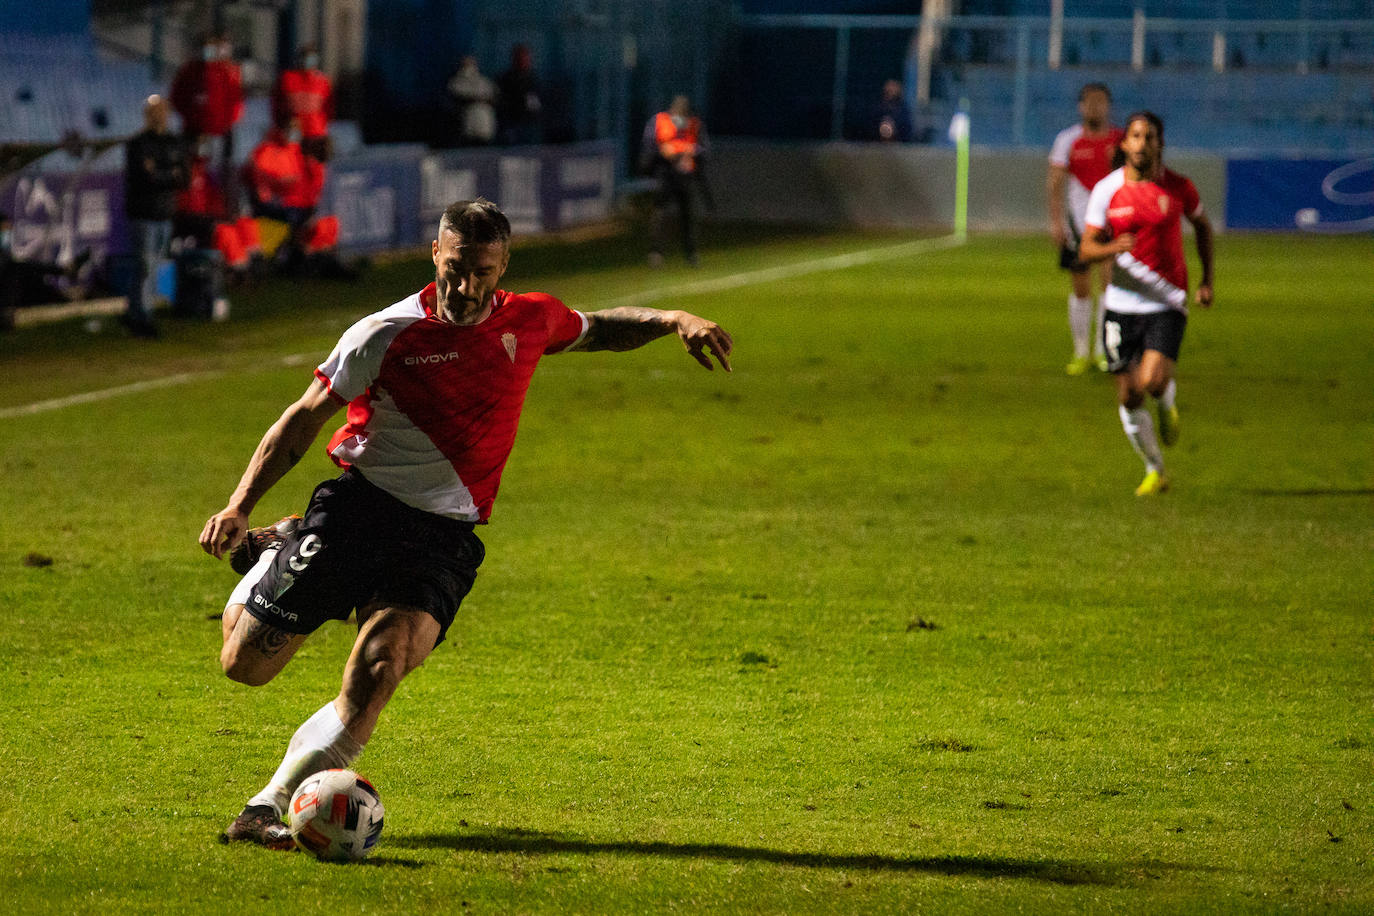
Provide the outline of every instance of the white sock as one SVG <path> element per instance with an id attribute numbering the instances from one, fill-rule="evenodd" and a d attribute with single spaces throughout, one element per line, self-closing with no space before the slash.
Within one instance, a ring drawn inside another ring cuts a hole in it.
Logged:
<path id="1" fill-rule="evenodd" d="M 1131 409 L 1119 404 L 1119 415 L 1125 432 L 1134 449 L 1144 460 L 1147 470 L 1163 473 L 1164 465 L 1162 454 L 1156 436 L 1153 422 L 1148 410 L 1144 406 Z"/>
<path id="2" fill-rule="evenodd" d="M 325 769 L 346 768 L 362 753 L 363 747 L 346 730 L 331 700 L 300 726 L 293 736 L 281 764 L 267 785 L 249 801 L 248 805 L 271 805 L 280 817 L 287 810 L 293 792 L 307 776 Z"/>
<path id="3" fill-rule="evenodd" d="M 1075 358 L 1086 358 L 1089 354 L 1091 345 L 1093 306 L 1092 297 L 1080 297 L 1070 293 L 1068 300 L 1068 315 Z"/>
<path id="4" fill-rule="evenodd" d="M 1175 380 L 1171 378 L 1168 382 L 1163 392 L 1159 395 L 1158 400 L 1161 406 L 1167 409 L 1171 409 L 1175 406 L 1176 392 L 1176 384 Z"/>
<path id="5" fill-rule="evenodd" d="M 1092 339 L 1093 358 L 1105 357 L 1103 330 L 1105 315 L 1105 295 L 1100 295 L 1096 301 L 1095 322 L 1093 326 L 1094 331 L 1091 335 Z"/>

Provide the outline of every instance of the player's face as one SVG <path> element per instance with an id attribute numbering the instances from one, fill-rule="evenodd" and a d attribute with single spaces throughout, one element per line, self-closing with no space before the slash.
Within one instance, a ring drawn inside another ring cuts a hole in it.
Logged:
<path id="1" fill-rule="evenodd" d="M 1110 110 L 1110 101 L 1107 94 L 1098 90 L 1087 92 L 1079 103 L 1079 109 L 1081 117 L 1084 123 L 1094 129 L 1098 129 L 1107 123 Z"/>
<path id="2" fill-rule="evenodd" d="M 1144 173 L 1152 170 L 1159 162 L 1162 149 L 1162 141 L 1155 125 L 1142 117 L 1132 121 L 1127 127 L 1125 136 L 1121 142 L 1121 147 L 1127 162 L 1136 171 Z"/>
<path id="3" fill-rule="evenodd" d="M 443 228 L 432 246 L 434 263 L 436 267 L 436 288 L 438 309 L 449 319 L 458 323 L 470 323 L 483 317 L 509 261 L 509 246 L 500 242 L 480 244 L 468 243 L 461 234 Z"/>

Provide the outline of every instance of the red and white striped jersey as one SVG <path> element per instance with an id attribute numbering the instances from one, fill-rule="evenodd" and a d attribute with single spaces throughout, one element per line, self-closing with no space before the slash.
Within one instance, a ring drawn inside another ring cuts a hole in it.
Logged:
<path id="1" fill-rule="evenodd" d="M 1157 312 L 1172 308 L 1186 313 L 1188 284 L 1187 265 L 1182 242 L 1181 217 L 1197 218 L 1203 214 L 1203 208 L 1196 188 L 1188 177 L 1165 169 L 1158 180 L 1127 181 L 1124 168 L 1115 171 L 1099 182 L 1092 192 L 1086 217 L 1087 230 L 1108 228 L 1113 236 L 1130 232 L 1137 238 L 1131 251 L 1116 255 L 1111 282 L 1105 293 L 1105 307 L 1116 312 L 1139 314 Z"/>
<path id="2" fill-rule="evenodd" d="M 534 369 L 543 355 L 567 350 L 580 342 L 589 324 L 585 315 L 542 293 L 518 294 L 497 290 L 491 312 L 479 325 L 455 325 L 437 318 L 435 285 L 353 324 L 315 374 L 334 397 L 348 406 L 346 422 L 327 444 L 330 456 L 340 467 L 357 467 L 368 480 L 410 506 L 444 516 L 472 522 L 487 522 L 498 489 L 501 474 L 514 443 L 521 410 Z"/>
<path id="3" fill-rule="evenodd" d="M 1050 164 L 1064 169 L 1068 172 L 1066 217 L 1072 222 L 1069 227 L 1076 236 L 1082 232 L 1086 207 L 1092 188 L 1112 170 L 1112 160 L 1114 151 L 1125 133 L 1121 128 L 1113 126 L 1098 134 L 1088 134 L 1081 123 L 1062 130 L 1054 139 L 1049 158 Z"/>

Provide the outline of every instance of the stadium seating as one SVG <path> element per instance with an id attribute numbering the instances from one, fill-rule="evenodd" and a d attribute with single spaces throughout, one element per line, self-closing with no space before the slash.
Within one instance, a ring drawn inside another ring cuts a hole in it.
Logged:
<path id="1" fill-rule="evenodd" d="M 88 36 L 60 36 L 11 33 L 0 35 L 0 142 L 55 142 L 71 131 L 95 139 L 130 135 L 142 127 L 142 99 L 163 88 L 151 78 L 147 65 L 112 59 L 99 55 Z"/>

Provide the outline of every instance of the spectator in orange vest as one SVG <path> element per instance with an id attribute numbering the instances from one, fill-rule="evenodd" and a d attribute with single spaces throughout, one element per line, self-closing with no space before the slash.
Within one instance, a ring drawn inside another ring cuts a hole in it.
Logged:
<path id="1" fill-rule="evenodd" d="M 666 240 L 669 209 L 675 206 L 678 213 L 681 241 L 688 265 L 697 266 L 697 218 L 695 192 L 702 178 L 703 159 L 709 147 L 706 132 L 700 119 L 693 114 L 690 101 L 686 95 L 677 95 L 668 110 L 657 113 L 646 125 L 643 139 L 642 162 L 659 183 L 654 198 L 650 229 L 651 242 L 650 265 L 662 265 Z"/>
<path id="2" fill-rule="evenodd" d="M 299 127 L 293 119 L 268 130 L 262 141 L 254 150 L 244 169 L 244 178 L 249 190 L 253 214 L 285 222 L 298 231 L 313 214 L 323 188 L 325 171 L 321 163 L 304 152 L 299 141 Z"/>
<path id="3" fill-rule="evenodd" d="M 299 123 L 302 135 L 301 146 L 305 153 L 322 163 L 328 162 L 330 157 L 328 126 L 333 116 L 333 88 L 330 78 L 319 70 L 319 54 L 313 46 L 302 46 L 297 55 L 296 67 L 282 72 L 274 88 L 272 100 L 274 121 L 280 124 L 294 117 Z"/>

